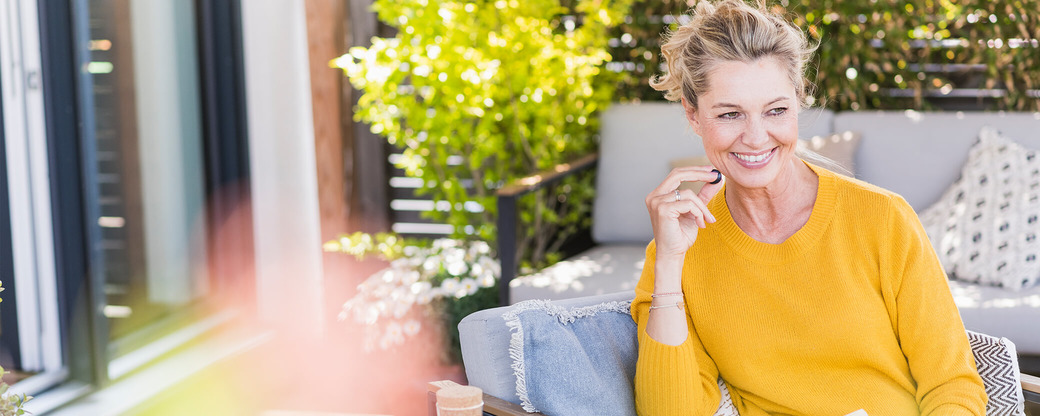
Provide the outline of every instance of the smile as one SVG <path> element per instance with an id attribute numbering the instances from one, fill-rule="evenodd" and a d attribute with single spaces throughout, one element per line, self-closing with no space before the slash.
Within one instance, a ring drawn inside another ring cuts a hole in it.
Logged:
<path id="1" fill-rule="evenodd" d="M 740 153 L 735 152 L 731 154 L 746 165 L 754 165 L 761 164 L 772 156 L 776 148 L 756 154 Z"/>

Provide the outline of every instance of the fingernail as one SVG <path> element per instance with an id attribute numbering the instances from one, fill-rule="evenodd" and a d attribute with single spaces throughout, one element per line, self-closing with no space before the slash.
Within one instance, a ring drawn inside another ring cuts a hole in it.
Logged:
<path id="1" fill-rule="evenodd" d="M 713 223 L 716 222 L 716 218 L 709 212 L 708 214 L 709 222 Z"/>

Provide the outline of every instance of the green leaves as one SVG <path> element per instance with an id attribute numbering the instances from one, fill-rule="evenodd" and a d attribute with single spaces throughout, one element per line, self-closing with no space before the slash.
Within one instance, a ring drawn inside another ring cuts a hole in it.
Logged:
<path id="1" fill-rule="evenodd" d="M 6 382 L 0 382 L 0 416 L 7 416 L 24 415 L 28 413 L 23 408 L 25 403 L 32 399 L 32 396 L 28 396 L 24 394 L 18 395 L 7 394 L 10 387 Z M 9 372 L 0 367 L 0 375 L 7 375 Z"/>
<path id="2" fill-rule="evenodd" d="M 455 238 L 496 239 L 494 190 L 506 183 L 594 151 L 599 112 L 611 102 L 616 75 L 602 70 L 611 57 L 607 50 L 607 28 L 622 21 L 631 0 L 576 0 L 564 5 L 558 0 L 377 0 L 373 7 L 381 20 L 399 30 L 395 38 L 374 38 L 370 48 L 355 48 L 333 62 L 343 69 L 353 86 L 362 91 L 355 114 L 356 119 L 370 124 L 372 129 L 404 152 L 399 167 L 429 186 L 420 191 L 437 201 L 449 201 L 450 210 L 427 212 L 429 216 L 455 226 Z M 529 209 L 548 200 L 525 202 Z M 566 220 L 546 217 L 549 222 Z"/>
<path id="3" fill-rule="evenodd" d="M 839 110 L 930 108 L 958 91 L 995 88 L 1000 96 L 980 100 L 973 104 L 986 108 L 1026 111 L 1040 110 L 1036 90 L 1040 88 L 1040 16 L 1035 11 L 1040 9 L 1040 0 L 1027 0 L 1010 2 L 930 0 L 843 2 L 828 0 L 781 0 L 769 2 L 774 11 L 786 15 L 820 45 L 810 69 L 810 78 L 818 82 L 813 104 Z M 627 66 L 621 74 L 620 101 L 663 100 L 663 95 L 649 88 L 646 79 L 661 72 L 658 39 L 661 32 L 672 26 L 658 16 L 677 16 L 688 8 L 683 0 L 639 0 L 633 7 L 633 12 L 613 34 L 624 41 L 610 50 L 619 64 L 624 61 Z"/>

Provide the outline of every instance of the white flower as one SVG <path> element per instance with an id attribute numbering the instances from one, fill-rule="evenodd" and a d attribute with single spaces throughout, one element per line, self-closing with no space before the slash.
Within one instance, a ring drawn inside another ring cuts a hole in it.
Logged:
<path id="1" fill-rule="evenodd" d="M 411 245 L 403 247 L 403 254 L 406 258 L 410 258 L 415 256 L 420 251 L 419 247 Z"/>
<path id="2" fill-rule="evenodd" d="M 370 297 L 378 299 L 379 298 L 383 298 L 389 295 L 392 289 L 392 286 L 384 284 L 381 284 L 376 286 L 371 287 L 367 292 Z"/>
<path id="3" fill-rule="evenodd" d="M 426 281 L 420 281 L 415 283 L 411 284 L 410 289 L 412 294 L 420 296 L 429 292 L 432 288 L 431 282 Z"/>
<path id="4" fill-rule="evenodd" d="M 484 241 L 476 241 L 472 243 L 470 249 L 471 253 L 482 254 L 486 254 L 490 252 L 490 247 L 488 243 Z"/>
<path id="5" fill-rule="evenodd" d="M 491 287 L 495 285 L 496 279 L 491 273 L 482 273 L 477 279 L 478 284 L 482 287 Z"/>
<path id="6" fill-rule="evenodd" d="M 501 270 L 500 263 L 489 257 L 485 257 L 480 258 L 478 262 L 483 267 L 491 271 L 496 277 L 501 275 Z"/>
<path id="7" fill-rule="evenodd" d="M 390 267 L 394 269 L 401 270 L 407 270 L 412 268 L 412 259 L 408 257 L 403 257 L 394 260 L 390 262 Z"/>
<path id="8" fill-rule="evenodd" d="M 397 277 L 395 273 L 394 273 L 392 269 L 384 269 L 386 270 L 382 271 L 381 278 L 384 282 L 389 283 L 393 283 L 397 281 Z"/>
<path id="9" fill-rule="evenodd" d="M 403 327 L 404 333 L 408 336 L 414 336 L 418 333 L 421 328 L 421 324 L 416 320 L 413 319 L 406 322 Z"/>
<path id="10" fill-rule="evenodd" d="M 461 259 L 447 259 L 447 265 L 446 269 L 448 273 L 454 276 L 460 276 L 467 272 L 468 267 L 465 262 Z"/>
<path id="11" fill-rule="evenodd" d="M 461 281 L 459 289 L 455 296 L 459 298 L 476 293 L 479 288 L 478 284 L 475 280 L 470 278 L 466 278 Z"/>
<path id="12" fill-rule="evenodd" d="M 446 279 L 441 283 L 440 288 L 445 294 L 451 294 L 455 293 L 459 286 L 459 279 L 455 278 Z"/>
<path id="13" fill-rule="evenodd" d="M 427 271 L 432 272 L 436 272 L 439 268 L 441 263 L 439 258 L 435 257 L 428 257 L 422 264 L 422 268 Z"/>
<path id="14" fill-rule="evenodd" d="M 380 315 L 380 312 L 377 307 L 373 305 L 366 308 L 358 315 L 357 315 L 355 319 L 366 325 L 373 325 L 377 322 Z"/>
<path id="15" fill-rule="evenodd" d="M 429 290 L 421 293 L 417 295 L 416 302 L 421 305 L 429 304 L 436 295 L 436 294 L 433 290 Z"/>
<path id="16" fill-rule="evenodd" d="M 410 285 L 418 282 L 421 277 L 420 272 L 413 270 L 409 270 L 402 273 L 401 283 L 405 285 Z"/>
<path id="17" fill-rule="evenodd" d="M 385 338 L 390 340 L 391 344 L 401 344 L 404 340 L 403 333 L 404 335 L 403 329 L 399 323 L 395 321 L 388 323 L 386 328 L 386 332 L 384 335 Z"/>
<path id="18" fill-rule="evenodd" d="M 411 302 L 399 301 L 393 305 L 392 310 L 392 314 L 394 318 L 399 319 L 403 318 L 407 313 L 411 307 Z"/>
<path id="19" fill-rule="evenodd" d="M 456 247 L 460 243 L 456 240 L 452 239 L 448 239 L 438 239 L 433 241 L 432 246 L 435 249 L 439 249 L 443 250 L 444 249 Z"/>
<path id="20" fill-rule="evenodd" d="M 387 301 L 382 299 L 377 301 L 373 304 L 374 308 L 380 316 L 384 316 L 389 309 L 389 305 Z"/>

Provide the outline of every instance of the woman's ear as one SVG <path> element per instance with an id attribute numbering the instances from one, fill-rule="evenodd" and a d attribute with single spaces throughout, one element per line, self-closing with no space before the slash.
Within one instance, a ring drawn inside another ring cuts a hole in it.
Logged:
<path id="1" fill-rule="evenodd" d="M 684 109 L 685 116 L 696 134 L 700 135 L 700 126 L 696 116 L 696 108 L 691 104 L 687 101 L 685 97 L 681 97 L 681 102 Z"/>

